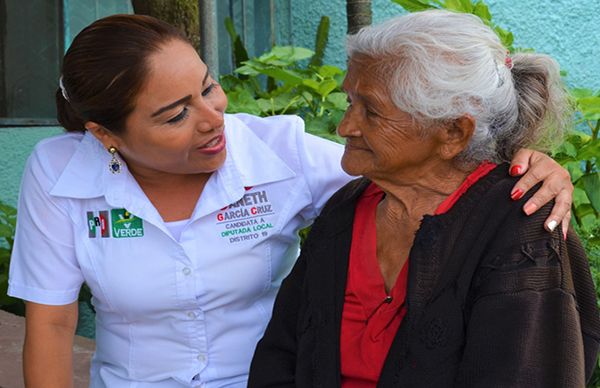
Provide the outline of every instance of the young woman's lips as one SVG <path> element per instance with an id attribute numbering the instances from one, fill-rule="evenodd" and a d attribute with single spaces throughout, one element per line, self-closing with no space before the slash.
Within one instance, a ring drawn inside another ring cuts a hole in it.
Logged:
<path id="1" fill-rule="evenodd" d="M 223 134 L 220 135 L 213 138 L 208 142 L 202 146 L 198 147 L 197 150 L 202 153 L 208 155 L 212 155 L 220 153 L 224 149 L 226 144 L 225 137 Z"/>

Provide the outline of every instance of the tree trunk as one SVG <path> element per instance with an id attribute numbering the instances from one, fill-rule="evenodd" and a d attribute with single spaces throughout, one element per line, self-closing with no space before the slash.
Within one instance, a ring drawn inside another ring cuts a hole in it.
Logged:
<path id="1" fill-rule="evenodd" d="M 198 0 L 131 0 L 135 14 L 149 15 L 164 21 L 180 29 L 192 43 L 195 48 L 199 49 L 200 36 L 199 35 L 199 21 Z"/>
<path id="2" fill-rule="evenodd" d="M 372 22 L 372 0 L 346 0 L 348 34 L 354 34 L 359 31 L 362 27 L 370 25 Z"/>

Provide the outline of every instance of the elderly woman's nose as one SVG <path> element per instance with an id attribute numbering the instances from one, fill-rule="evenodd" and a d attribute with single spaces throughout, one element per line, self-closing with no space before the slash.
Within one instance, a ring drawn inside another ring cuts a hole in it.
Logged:
<path id="1" fill-rule="evenodd" d="M 359 136 L 360 134 L 358 117 L 349 110 L 345 114 L 342 120 L 338 126 L 337 131 L 338 135 L 344 137 Z"/>

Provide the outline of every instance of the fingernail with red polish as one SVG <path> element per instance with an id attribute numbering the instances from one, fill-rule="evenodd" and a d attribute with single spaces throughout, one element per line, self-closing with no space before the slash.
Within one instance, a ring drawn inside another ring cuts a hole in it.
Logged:
<path id="1" fill-rule="evenodd" d="M 511 199 L 514 201 L 518 200 L 522 197 L 524 193 L 522 189 L 516 188 L 511 193 Z"/>
<path id="2" fill-rule="evenodd" d="M 564 240 L 566 241 L 567 239 L 567 232 L 565 231 L 563 231 Z"/>
<path id="3" fill-rule="evenodd" d="M 514 165 L 516 166 L 512 166 L 510 170 L 510 175 L 515 176 L 517 176 L 521 174 L 522 168 L 520 165 Z"/>

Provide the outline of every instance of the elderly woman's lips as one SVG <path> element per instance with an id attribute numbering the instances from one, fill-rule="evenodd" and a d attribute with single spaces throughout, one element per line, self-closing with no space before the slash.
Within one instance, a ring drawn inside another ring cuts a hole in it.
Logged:
<path id="1" fill-rule="evenodd" d="M 346 149 L 353 150 L 367 150 L 367 147 L 350 143 L 346 143 L 345 146 Z"/>

